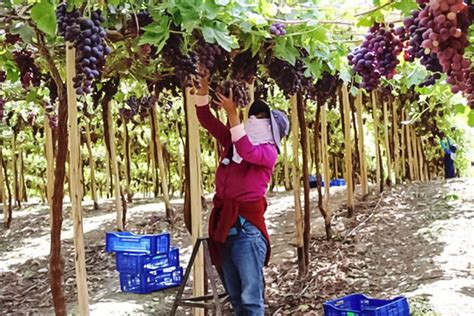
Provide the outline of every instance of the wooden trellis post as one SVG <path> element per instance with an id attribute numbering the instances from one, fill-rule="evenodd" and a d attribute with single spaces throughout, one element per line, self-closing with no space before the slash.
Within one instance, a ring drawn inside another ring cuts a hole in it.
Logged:
<path id="1" fill-rule="evenodd" d="M 402 181 L 407 178 L 406 159 L 406 137 L 405 139 L 406 131 L 406 126 L 405 124 L 401 124 L 400 144 L 401 154 L 401 178 L 400 180 Z M 405 112 L 403 107 L 401 110 L 401 122 L 405 122 Z"/>
<path id="2" fill-rule="evenodd" d="M 109 141 L 110 149 L 109 158 L 109 162 L 112 168 L 112 174 L 113 178 L 115 205 L 116 209 L 117 221 L 117 226 L 119 231 L 124 231 L 125 227 L 124 228 L 125 220 L 123 217 L 123 209 L 121 199 L 120 179 L 119 172 L 118 163 L 116 155 L 115 132 L 115 128 L 112 116 L 112 103 L 107 108 L 107 117 L 109 129 Z"/>
<path id="3" fill-rule="evenodd" d="M 190 197 L 191 213 L 191 219 L 192 225 L 191 229 L 193 244 L 195 244 L 198 238 L 202 237 L 202 215 L 201 192 L 200 143 L 198 121 L 195 106 L 194 96 L 190 92 L 190 88 L 186 88 L 185 91 L 186 118 L 188 122 L 189 144 L 188 143 L 189 157 Z M 193 297 L 205 295 L 204 282 L 204 262 L 203 249 L 201 248 L 198 253 L 195 260 L 193 270 Z M 194 308 L 193 315 L 204 315 L 204 310 L 196 308 Z"/>
<path id="4" fill-rule="evenodd" d="M 89 315 L 89 300 L 87 284 L 87 278 L 85 260 L 84 239 L 82 221 L 82 186 L 80 182 L 81 173 L 80 170 L 80 140 L 78 124 L 78 119 L 76 97 L 75 91 L 73 85 L 73 78 L 75 75 L 75 48 L 73 48 L 71 43 L 67 43 L 66 60 L 67 91 L 68 107 L 68 130 L 70 158 L 70 164 L 69 169 L 70 173 L 69 182 L 71 193 L 71 201 L 74 236 L 75 256 L 76 280 L 78 299 L 78 311 L 79 315 Z"/>
<path id="5" fill-rule="evenodd" d="M 395 179 L 395 183 L 401 183 L 400 168 L 400 159 L 399 138 L 399 134 L 398 111 L 398 103 L 399 103 L 398 99 L 397 99 L 392 102 L 392 124 L 394 147 L 394 161 Z"/>
<path id="6" fill-rule="evenodd" d="M 5 228 L 8 222 L 8 216 L 9 216 L 8 212 L 7 195 L 7 191 L 5 188 L 4 180 L 3 159 L 2 147 L 0 147 L 0 194 L 2 198 L 3 206 L 4 224 Z M 3 141 L 0 140 L 0 143 L 1 141 L 3 147 Z"/>
<path id="7" fill-rule="evenodd" d="M 300 195 L 301 191 L 299 160 L 299 124 L 298 120 L 297 97 L 296 95 L 292 95 L 290 99 L 291 107 L 291 132 L 293 152 L 293 188 L 295 207 L 296 243 L 298 254 L 299 274 L 303 275 L 306 269 L 303 248 L 304 243 L 303 240 L 303 219 Z"/>
<path id="8" fill-rule="evenodd" d="M 377 189 L 380 193 L 382 191 L 381 174 L 380 156 L 379 137 L 378 127 L 379 123 L 378 115 L 377 110 L 377 103 L 376 92 L 372 91 L 371 97 L 372 95 L 373 116 L 374 138 L 376 155 L 375 159 L 376 167 L 376 177 Z"/>
<path id="9" fill-rule="evenodd" d="M 93 199 L 94 205 L 94 209 L 96 210 L 100 209 L 99 208 L 97 193 L 97 188 L 95 176 L 95 160 L 94 160 L 91 142 L 90 129 L 90 123 L 88 120 L 85 125 L 86 137 L 86 145 L 88 150 L 89 158 L 90 177 L 91 183 L 91 194 Z"/>
<path id="10" fill-rule="evenodd" d="M 327 104 L 321 105 L 321 151 L 323 167 L 323 176 L 325 185 L 324 188 L 324 195 L 323 206 L 325 210 L 326 214 L 325 222 L 326 236 L 331 230 L 331 219 L 332 211 L 330 208 L 329 199 L 330 201 L 330 180 L 329 159 L 328 155 L 327 132 L 327 113 L 326 115 L 327 108 Z"/>
<path id="11" fill-rule="evenodd" d="M 352 162 L 352 154 L 351 131 L 351 127 L 350 112 L 351 110 L 349 100 L 348 88 L 346 84 L 343 84 L 342 90 L 343 98 L 342 103 L 343 101 L 344 112 L 343 110 L 345 128 L 344 132 L 345 144 L 345 151 L 344 155 L 345 163 L 345 172 L 347 188 L 347 197 L 348 217 L 352 217 L 353 213 L 353 208 L 354 204 L 353 197 L 353 193 Z"/>
<path id="12" fill-rule="evenodd" d="M 124 165 L 124 172 L 126 183 L 125 193 L 127 196 L 127 202 L 132 203 L 133 199 L 132 200 L 131 179 L 131 158 L 130 147 L 129 134 L 126 120 L 124 118 L 122 122 L 123 130 L 123 136 L 122 138 L 124 162 L 123 167 Z"/>
<path id="13" fill-rule="evenodd" d="M 289 167 L 288 164 L 288 139 L 285 137 L 283 141 L 283 159 L 284 179 L 284 186 L 287 191 L 291 186 L 290 185 Z"/>
<path id="14" fill-rule="evenodd" d="M 413 126 L 411 126 L 411 146 L 413 158 L 413 166 L 415 179 L 419 181 L 421 180 L 420 177 L 418 161 L 417 147 L 416 142 L 416 135 L 415 130 Z"/>
<path id="15" fill-rule="evenodd" d="M 386 155 L 387 171 L 387 177 L 388 183 L 392 184 L 392 171 L 391 154 L 390 150 L 389 133 L 389 123 L 388 114 L 387 101 L 383 101 L 383 115 L 384 125 L 385 151 Z"/>
<path id="16" fill-rule="evenodd" d="M 151 109 L 151 116 L 154 123 L 154 141 L 156 145 L 158 164 L 160 172 L 161 179 L 161 183 L 163 194 L 163 196 L 167 218 L 171 219 L 172 216 L 171 211 L 171 207 L 170 200 L 169 196 L 168 183 L 167 179 L 165 175 L 165 169 L 163 155 L 163 150 L 161 141 L 159 137 L 160 135 L 160 130 L 158 118 L 157 107 L 156 102 Z"/>
<path id="17" fill-rule="evenodd" d="M 361 188 L 362 196 L 364 197 L 368 195 L 368 187 L 367 168 L 367 164 L 365 154 L 364 135 L 364 131 L 362 117 L 363 113 L 362 100 L 362 95 L 360 91 L 355 100 L 357 115 L 357 127 L 359 134 L 358 140 L 359 154 L 360 165 L 361 181 Z"/>

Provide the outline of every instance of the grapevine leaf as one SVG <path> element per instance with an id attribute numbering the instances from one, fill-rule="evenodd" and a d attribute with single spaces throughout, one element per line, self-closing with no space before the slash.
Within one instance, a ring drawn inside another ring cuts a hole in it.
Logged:
<path id="1" fill-rule="evenodd" d="M 22 22 L 21 22 L 17 24 L 18 28 L 14 31 L 11 29 L 11 33 L 14 34 L 19 34 L 22 40 L 26 43 L 32 43 L 35 36 L 35 32 L 34 32 L 33 28 L 26 24 Z"/>
<path id="2" fill-rule="evenodd" d="M 216 43 L 220 45 L 223 49 L 230 52 L 232 48 L 237 48 L 239 47 L 235 40 L 230 36 L 226 28 L 224 23 L 215 21 L 213 22 L 207 21 L 202 29 L 202 31 L 205 41 L 209 43 Z"/>
<path id="3" fill-rule="evenodd" d="M 407 85 L 409 87 L 420 84 L 420 83 L 424 81 L 425 78 L 427 73 L 425 70 L 419 69 L 415 69 L 410 73 L 409 73 L 406 79 Z"/>
<path id="4" fill-rule="evenodd" d="M 53 4 L 46 0 L 42 0 L 41 2 L 37 3 L 32 7 L 31 12 L 31 18 L 37 25 L 40 30 L 51 36 L 55 36 L 56 30 L 57 25 L 55 12 Z"/>
<path id="5" fill-rule="evenodd" d="M 216 19 L 219 13 L 221 12 L 222 8 L 218 5 L 211 2 L 206 2 L 202 5 L 203 15 L 206 16 L 209 20 L 213 20 Z"/>
<path id="6" fill-rule="evenodd" d="M 470 127 L 474 127 L 474 110 L 471 109 L 469 114 L 468 117 L 468 124 Z"/>
<path id="7" fill-rule="evenodd" d="M 275 50 L 275 56 L 280 59 L 287 61 L 293 65 L 295 65 L 297 57 L 299 56 L 299 52 L 294 46 L 290 44 L 290 41 L 285 38 L 281 37 L 280 37 L 276 39 Z"/>
<path id="8" fill-rule="evenodd" d="M 406 15 L 410 14 L 410 12 L 418 7 L 417 3 L 415 1 L 411 0 L 400 0 L 400 2 L 396 2 L 393 6 L 395 8 L 399 10 L 404 14 L 402 15 Z"/>
<path id="9" fill-rule="evenodd" d="M 143 29 L 145 32 L 140 39 L 139 44 L 151 44 L 157 47 L 158 52 L 160 52 L 166 43 L 170 35 L 169 28 L 169 22 L 168 18 L 164 17 L 158 22 L 154 22 L 144 27 Z"/>
<path id="10" fill-rule="evenodd" d="M 454 110 L 456 114 L 462 114 L 466 112 L 466 107 L 462 104 L 459 103 L 454 105 Z"/>

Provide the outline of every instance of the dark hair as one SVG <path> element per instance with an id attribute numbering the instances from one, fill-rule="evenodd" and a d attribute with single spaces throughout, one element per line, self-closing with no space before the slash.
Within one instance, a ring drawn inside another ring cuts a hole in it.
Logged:
<path id="1" fill-rule="evenodd" d="M 261 100 L 255 100 L 251 105 L 249 109 L 248 116 L 256 115 L 262 113 L 264 113 L 268 115 L 269 118 L 270 114 L 270 109 L 268 105 L 268 104 Z"/>

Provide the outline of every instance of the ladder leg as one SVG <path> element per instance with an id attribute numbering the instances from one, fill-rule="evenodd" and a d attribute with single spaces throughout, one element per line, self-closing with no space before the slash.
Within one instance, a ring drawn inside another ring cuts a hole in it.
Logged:
<path id="1" fill-rule="evenodd" d="M 212 264 L 210 258 L 210 254 L 207 240 L 203 241 L 204 252 L 205 264 L 205 268 L 206 270 L 210 281 L 212 293 L 216 310 L 216 316 L 222 316 L 222 305 L 220 301 L 216 283 L 216 275 L 214 270 L 213 269 Z"/>
<path id="2" fill-rule="evenodd" d="M 187 282 L 195 259 L 202 241 L 200 238 L 198 238 L 193 248 L 193 251 L 190 258 L 184 277 L 180 286 L 170 314 L 170 316 L 174 316 L 178 307 L 178 306 L 181 301 L 182 295 L 184 291 Z"/>

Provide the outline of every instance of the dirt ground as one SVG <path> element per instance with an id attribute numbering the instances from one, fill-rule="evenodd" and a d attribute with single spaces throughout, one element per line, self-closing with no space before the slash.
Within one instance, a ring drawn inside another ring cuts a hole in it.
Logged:
<path id="1" fill-rule="evenodd" d="M 324 301 L 351 293 L 361 293 L 382 298 L 403 295 L 408 296 L 413 315 L 474 315 L 474 237 L 472 231 L 474 227 L 474 179 L 456 179 L 449 181 L 407 184 L 389 188 L 381 195 L 372 194 L 364 201 L 358 200 L 354 218 L 346 219 L 345 188 L 331 188 L 331 205 L 334 210 L 333 226 L 334 238 L 330 241 L 325 240 L 324 226 L 316 204 L 317 190 L 312 190 L 312 237 L 309 273 L 304 279 L 299 278 L 294 243 L 294 227 L 293 196 L 291 192 L 270 193 L 267 221 L 273 245 L 273 256 L 266 273 L 268 314 L 277 315 L 321 315 Z M 44 205 L 33 203 L 13 212 L 12 228 L 6 231 L 0 221 L 0 314 L 52 315 L 48 273 L 49 235 L 48 208 Z M 176 288 L 143 295 L 138 295 L 120 292 L 118 273 L 115 269 L 115 255 L 104 252 L 105 232 L 114 230 L 115 215 L 111 201 L 102 201 L 100 211 L 93 211 L 91 203 L 85 203 L 84 226 L 91 315 L 167 315 L 176 293 Z M 172 201 L 177 215 L 173 228 L 166 222 L 163 203 L 150 199 L 142 199 L 128 206 L 129 230 L 139 233 L 158 233 L 169 230 L 172 235 L 172 244 L 180 247 L 181 264 L 186 267 L 191 250 L 191 239 L 185 229 L 181 218 L 182 200 Z M 74 314 L 76 301 L 73 256 L 71 209 L 65 208 L 63 228 L 63 254 L 65 261 L 65 290 L 70 314 Z M 189 314 L 188 310 L 180 309 L 179 314 Z"/>

